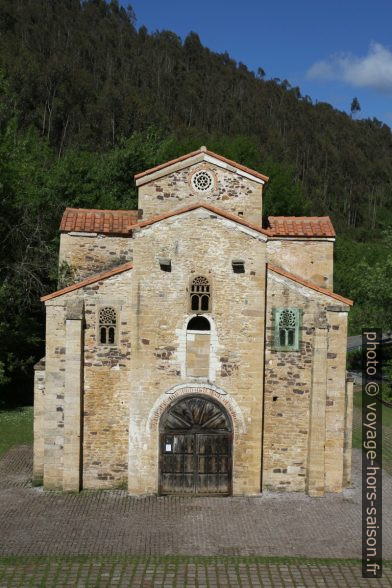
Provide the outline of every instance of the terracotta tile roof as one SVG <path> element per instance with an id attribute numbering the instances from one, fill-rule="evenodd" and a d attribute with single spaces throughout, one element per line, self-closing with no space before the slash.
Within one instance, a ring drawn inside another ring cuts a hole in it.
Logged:
<path id="1" fill-rule="evenodd" d="M 199 208 L 203 208 L 215 214 L 228 219 L 258 232 L 269 237 L 273 233 L 268 229 L 264 229 L 257 225 L 248 222 L 242 218 L 235 215 L 229 212 L 211 205 L 205 202 L 198 202 L 176 210 L 160 215 L 153 217 L 144 221 L 140 221 L 128 229 L 131 231 L 136 228 L 142 228 L 174 216 L 182 214 Z"/>
<path id="2" fill-rule="evenodd" d="M 268 221 L 269 227 L 275 236 L 312 237 L 335 237 L 336 235 L 330 217 L 309 217 L 277 216 L 269 216 Z"/>
<path id="3" fill-rule="evenodd" d="M 333 292 L 332 291 L 322 287 L 320 287 L 299 277 L 273 265 L 267 263 L 267 268 L 268 270 L 283 276 L 302 285 L 335 299 L 343 303 L 351 306 L 353 305 L 353 301 L 340 295 Z"/>
<path id="4" fill-rule="evenodd" d="M 110 234 L 125 235 L 129 234 L 129 227 L 137 222 L 138 218 L 138 210 L 110 210 L 88 209 L 66 208 L 63 215 L 60 226 L 60 231 L 65 232 L 92 232 Z"/>
<path id="5" fill-rule="evenodd" d="M 116 275 L 124 272 L 133 268 L 133 264 L 130 262 L 128 262 L 111 270 L 92 276 L 82 281 L 61 289 L 45 296 L 41 297 L 40 301 L 46 301 L 76 290 L 97 282 L 101 281 Z"/>
<path id="6" fill-rule="evenodd" d="M 236 162 L 206 149 L 205 147 L 201 147 L 201 148 L 197 150 L 184 155 L 139 173 L 134 176 L 135 180 L 136 180 L 172 165 L 190 158 L 203 153 L 219 160 L 245 172 L 258 178 L 268 183 L 269 177 L 256 171 L 251 169 Z"/>

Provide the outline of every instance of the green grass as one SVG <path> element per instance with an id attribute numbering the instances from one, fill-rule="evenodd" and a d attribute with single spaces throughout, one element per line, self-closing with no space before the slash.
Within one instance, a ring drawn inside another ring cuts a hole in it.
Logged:
<path id="1" fill-rule="evenodd" d="M 197 586 L 246 586 L 250 585 L 250 575 L 261 586 L 268 575 L 268 586 L 283 586 L 284 579 L 290 576 L 294 586 L 295 576 L 301 575 L 300 584 L 306 586 L 315 586 L 315 578 L 325 586 L 327 580 L 343 574 L 354 585 L 361 567 L 361 561 L 357 559 L 256 556 L 129 556 L 88 556 L 0 557 L 0 586 L 39 586 L 43 587 L 76 586 L 108 586 L 113 585 L 170 587 Z M 384 561 L 384 575 L 390 576 L 391 562 Z M 367 587 L 372 583 L 366 582 Z"/>
<path id="2" fill-rule="evenodd" d="M 18 409 L 8 410 L 0 410 L 0 455 L 6 452 L 12 445 L 28 444 L 32 444 L 33 440 L 33 407 L 23 407 Z"/>

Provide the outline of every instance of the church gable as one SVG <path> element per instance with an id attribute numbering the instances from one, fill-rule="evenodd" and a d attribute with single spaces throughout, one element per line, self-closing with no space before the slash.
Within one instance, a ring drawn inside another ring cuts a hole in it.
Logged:
<path id="1" fill-rule="evenodd" d="M 201 201 L 209 203 L 261 227 L 262 195 L 263 186 L 268 181 L 268 177 L 201 148 L 196 152 L 135 176 L 136 182 L 139 188 L 139 205 L 144 219 L 169 212 Z"/>

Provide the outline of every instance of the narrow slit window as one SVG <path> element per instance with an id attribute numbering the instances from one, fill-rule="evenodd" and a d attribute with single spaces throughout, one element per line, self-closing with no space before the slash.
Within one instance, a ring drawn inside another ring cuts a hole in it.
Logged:
<path id="1" fill-rule="evenodd" d="M 116 342 L 117 320 L 117 314 L 116 310 L 112 307 L 102 307 L 99 312 L 99 340 L 100 344 L 107 345 L 114 345 Z"/>
<path id="2" fill-rule="evenodd" d="M 211 305 L 211 289 L 209 281 L 204 276 L 198 276 L 194 278 L 191 284 L 191 291 L 190 295 L 191 301 L 191 310 L 195 312 L 206 312 L 210 311 Z"/>

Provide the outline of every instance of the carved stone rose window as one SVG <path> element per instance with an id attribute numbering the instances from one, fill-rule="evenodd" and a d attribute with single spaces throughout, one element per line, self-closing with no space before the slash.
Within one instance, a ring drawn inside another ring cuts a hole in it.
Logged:
<path id="1" fill-rule="evenodd" d="M 191 180 L 191 184 L 193 189 L 197 192 L 201 193 L 205 193 L 213 189 L 214 183 L 214 179 L 212 173 L 206 170 L 200 170 L 193 174 Z"/>

